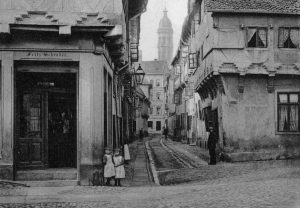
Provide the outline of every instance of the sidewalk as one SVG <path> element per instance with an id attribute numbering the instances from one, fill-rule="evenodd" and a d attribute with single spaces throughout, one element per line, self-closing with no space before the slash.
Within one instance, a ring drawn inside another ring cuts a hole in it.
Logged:
<path id="1" fill-rule="evenodd" d="M 134 170 L 133 179 L 131 183 L 131 186 L 149 186 L 153 185 L 153 182 L 151 180 L 151 176 L 149 175 L 148 162 L 146 157 L 144 141 L 138 141 L 137 146 L 136 153 L 137 155 L 134 164 Z M 147 138 L 143 139 L 145 140 L 149 139 Z"/>

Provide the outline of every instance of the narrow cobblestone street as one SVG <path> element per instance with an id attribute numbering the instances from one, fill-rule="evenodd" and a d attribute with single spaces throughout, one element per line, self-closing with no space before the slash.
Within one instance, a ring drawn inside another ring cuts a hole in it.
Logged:
<path id="1" fill-rule="evenodd" d="M 211 208 L 220 207 L 247 207 L 300 208 L 300 188 L 299 169 L 294 171 L 294 177 L 286 176 L 282 175 L 277 177 L 270 176 L 259 180 L 249 180 L 250 175 L 244 175 L 239 181 L 229 180 L 220 181 L 216 183 L 208 184 L 193 184 L 173 186 L 121 188 L 97 187 L 71 187 L 60 189 L 56 188 L 48 189 L 37 188 L 27 192 L 26 196 L 2 196 L 0 199 L 1 203 L 0 207 L 166 207 L 213 207 Z M 266 176 L 270 173 L 266 171 Z"/>
<path id="2" fill-rule="evenodd" d="M 30 187 L 18 186 L 14 184 L 2 183 L 0 190 L 0 207 L 30 207 L 108 207 L 134 207 L 138 208 L 143 207 L 152 208 L 198 207 L 217 208 L 221 207 L 236 208 L 244 207 L 263 208 L 267 207 L 278 208 L 300 208 L 300 160 L 280 161 L 273 161 L 238 163 L 220 163 L 215 166 L 209 166 L 191 152 L 187 152 L 188 148 L 184 148 L 185 145 L 168 140 L 167 144 L 182 154 L 186 153 L 184 157 L 193 157 L 195 164 L 199 164 L 199 168 L 187 168 L 181 167 L 172 171 L 162 172 L 160 178 L 165 181 L 165 184 L 174 184 L 166 186 L 154 186 L 148 176 L 146 158 L 144 152 L 144 145 L 141 141 L 134 145 L 137 151 L 134 157 L 132 180 L 127 180 L 125 187 L 106 187 L 96 186 L 88 187 L 84 186 L 66 187 Z M 152 138 L 152 144 L 160 141 L 160 137 Z"/>

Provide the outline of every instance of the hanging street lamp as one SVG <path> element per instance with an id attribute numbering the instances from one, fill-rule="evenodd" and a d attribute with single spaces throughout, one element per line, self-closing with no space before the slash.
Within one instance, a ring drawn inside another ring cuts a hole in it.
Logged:
<path id="1" fill-rule="evenodd" d="M 134 76 L 137 84 L 140 85 L 142 84 L 145 76 L 145 73 L 140 64 L 139 65 L 139 66 L 135 72 L 134 71 Z"/>

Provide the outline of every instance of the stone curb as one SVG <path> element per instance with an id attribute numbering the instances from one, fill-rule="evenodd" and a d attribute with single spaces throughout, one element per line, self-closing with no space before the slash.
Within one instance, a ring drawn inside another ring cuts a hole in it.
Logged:
<path id="1" fill-rule="evenodd" d="M 149 144 L 149 143 L 147 140 L 145 143 L 145 146 L 147 153 L 149 159 L 150 167 L 152 174 L 155 184 L 160 185 L 159 178 L 158 180 L 158 175 L 154 164 L 155 164 L 153 159 Z"/>

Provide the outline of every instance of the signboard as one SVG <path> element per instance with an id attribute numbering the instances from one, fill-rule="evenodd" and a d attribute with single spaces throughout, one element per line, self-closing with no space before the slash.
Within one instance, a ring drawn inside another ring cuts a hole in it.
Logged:
<path id="1" fill-rule="evenodd" d="M 28 51 L 26 52 L 15 52 L 15 55 L 14 60 L 53 60 L 72 61 L 79 61 L 79 54 L 77 53 L 64 52 L 54 51 Z"/>

